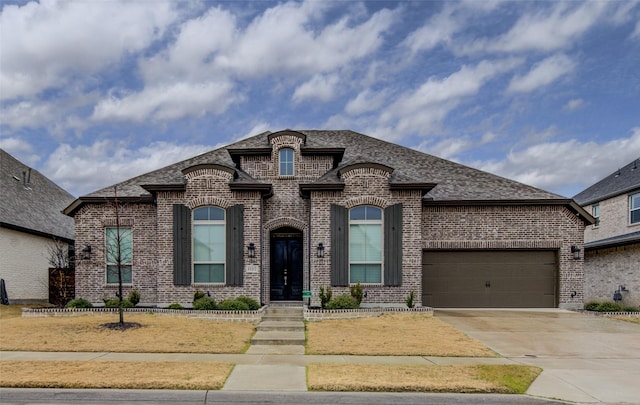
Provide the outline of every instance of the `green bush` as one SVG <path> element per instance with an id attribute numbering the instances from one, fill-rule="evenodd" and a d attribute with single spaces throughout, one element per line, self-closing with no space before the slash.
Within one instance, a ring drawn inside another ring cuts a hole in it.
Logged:
<path id="1" fill-rule="evenodd" d="M 326 289 L 322 286 L 320 286 L 320 290 L 319 297 L 321 301 L 321 307 L 322 309 L 326 309 L 328 303 L 331 301 L 332 297 L 332 290 L 330 286 L 329 285 Z"/>
<path id="2" fill-rule="evenodd" d="M 331 299 L 326 306 L 327 309 L 355 309 L 360 308 L 355 298 L 350 295 L 344 294 Z"/>
<path id="3" fill-rule="evenodd" d="M 245 302 L 237 299 L 232 299 L 234 300 L 225 300 L 221 301 L 218 305 L 218 310 L 222 310 L 248 311 L 250 309 L 249 305 Z"/>
<path id="4" fill-rule="evenodd" d="M 113 298 L 108 300 L 105 302 L 105 307 L 110 308 L 119 308 L 119 299 L 117 298 Z M 130 300 L 124 299 L 122 302 L 122 307 L 125 308 L 133 308 L 134 304 L 129 301 Z"/>
<path id="5" fill-rule="evenodd" d="M 66 308 L 93 308 L 93 305 L 87 300 L 83 298 L 78 298 L 71 300 L 66 304 Z"/>
<path id="6" fill-rule="evenodd" d="M 600 304 L 599 302 L 592 301 L 584 304 L 584 309 L 590 311 L 598 311 Z"/>
<path id="7" fill-rule="evenodd" d="M 204 297 L 207 295 L 201 290 L 196 290 L 194 293 L 194 302 L 199 299 Z"/>
<path id="8" fill-rule="evenodd" d="M 358 281 L 355 286 L 351 286 L 350 289 L 351 296 L 355 299 L 358 305 L 358 307 L 361 303 L 363 298 L 363 291 L 362 287 Z"/>
<path id="9" fill-rule="evenodd" d="M 626 306 L 628 307 L 623 307 L 622 310 L 626 312 L 640 312 L 640 308 L 633 307 L 631 306 Z"/>
<path id="10" fill-rule="evenodd" d="M 172 309 L 179 310 L 184 309 L 184 308 L 181 304 L 177 303 L 173 303 L 168 306 L 168 309 Z"/>
<path id="11" fill-rule="evenodd" d="M 415 304 L 415 291 L 413 290 L 412 289 L 405 299 L 405 302 L 408 308 L 414 308 Z"/>
<path id="12" fill-rule="evenodd" d="M 132 289 L 134 290 L 131 290 L 128 296 L 128 301 L 131 302 L 135 307 L 140 301 L 140 294 L 138 290 L 136 289 Z"/>
<path id="13" fill-rule="evenodd" d="M 249 310 L 258 310 L 261 306 L 259 302 L 252 298 L 244 296 L 240 296 L 235 299 L 238 301 L 244 302 L 248 306 Z"/>
<path id="14" fill-rule="evenodd" d="M 597 310 L 600 312 L 618 312 L 622 309 L 620 305 L 616 303 L 610 302 L 601 302 Z"/>
<path id="15" fill-rule="evenodd" d="M 199 310 L 213 310 L 217 309 L 217 305 L 214 299 L 205 295 L 193 301 L 193 305 L 194 309 Z"/>

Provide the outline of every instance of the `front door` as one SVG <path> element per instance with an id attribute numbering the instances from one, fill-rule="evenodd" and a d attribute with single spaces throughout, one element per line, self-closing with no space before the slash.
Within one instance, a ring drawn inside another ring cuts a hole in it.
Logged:
<path id="1" fill-rule="evenodd" d="M 271 233 L 271 265 L 270 269 L 271 273 L 270 282 L 271 280 L 270 298 L 272 301 L 285 300 L 302 300 L 303 278 L 303 251 L 302 234 L 298 230 L 291 228 L 282 228 Z"/>

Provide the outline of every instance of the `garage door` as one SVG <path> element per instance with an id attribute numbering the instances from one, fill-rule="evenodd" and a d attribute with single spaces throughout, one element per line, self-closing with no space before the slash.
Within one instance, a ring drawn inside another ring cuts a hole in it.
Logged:
<path id="1" fill-rule="evenodd" d="M 422 301 L 424 306 L 468 308 L 514 307 L 556 307 L 557 273 L 556 251 L 442 251 L 436 252 L 428 251 L 423 253 Z"/>

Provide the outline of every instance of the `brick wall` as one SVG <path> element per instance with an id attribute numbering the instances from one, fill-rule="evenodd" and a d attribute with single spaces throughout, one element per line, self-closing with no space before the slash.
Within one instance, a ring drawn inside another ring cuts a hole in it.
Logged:
<path id="1" fill-rule="evenodd" d="M 614 292 L 620 285 L 624 285 L 629 292 L 622 292 L 623 300 L 620 305 L 627 306 L 640 306 L 640 244 L 634 244 L 625 246 L 588 251 L 585 257 L 585 302 L 592 301 L 612 301 Z"/>
<path id="2" fill-rule="evenodd" d="M 599 202 L 600 208 L 600 223 L 598 227 L 592 225 L 585 228 L 585 242 L 595 241 L 629 233 L 640 231 L 640 223 L 632 225 L 629 224 L 629 198 L 628 194 L 624 194 Z M 583 207 L 591 214 L 593 205 Z"/>

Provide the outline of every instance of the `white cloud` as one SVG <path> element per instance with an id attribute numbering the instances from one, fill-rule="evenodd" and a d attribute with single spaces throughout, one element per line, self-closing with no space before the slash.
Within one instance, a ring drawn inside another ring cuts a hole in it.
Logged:
<path id="1" fill-rule="evenodd" d="M 566 105 L 562 108 L 568 111 L 572 111 L 580 108 L 584 106 L 585 105 L 585 101 L 581 98 L 576 98 L 578 99 L 573 99 L 568 101 Z"/>
<path id="2" fill-rule="evenodd" d="M 498 75 L 508 72 L 523 62 L 519 57 L 495 61 L 483 61 L 475 66 L 464 66 L 458 71 L 442 79 L 430 78 L 413 92 L 399 98 L 381 115 L 381 123 L 395 122 L 396 133 L 416 133 L 422 135 L 430 133 L 447 115 L 451 111 L 466 99 L 477 94 L 484 84 Z"/>
<path id="3" fill-rule="evenodd" d="M 470 149 L 474 143 L 467 139 L 446 139 L 435 144 L 423 143 L 416 148 L 416 149 L 435 156 L 445 159 L 451 159 L 455 160 L 455 156 L 460 153 Z"/>
<path id="4" fill-rule="evenodd" d="M 632 161 L 640 156 L 640 127 L 633 129 L 630 137 L 614 139 L 600 144 L 592 141 L 583 143 L 575 139 L 564 142 L 546 142 L 531 146 L 523 150 L 510 152 L 504 160 L 496 161 L 474 162 L 471 166 L 547 190 L 551 190 L 561 193 L 570 193 L 569 198 L 610 174 L 618 167 Z"/>
<path id="5" fill-rule="evenodd" d="M 347 104 L 345 108 L 345 112 L 350 115 L 356 115 L 377 110 L 389 97 L 388 91 L 383 90 L 378 92 L 368 89 L 366 89 L 358 94 L 355 98 L 351 99 Z"/>
<path id="6" fill-rule="evenodd" d="M 90 75 L 120 61 L 126 54 L 140 51 L 159 38 L 167 27 L 176 17 L 170 2 L 156 2 L 152 8 L 145 2 L 133 2 L 121 0 L 96 2 L 43 0 L 39 2 L 30 2 L 22 6 L 9 5 L 3 6 L 0 21 L 2 41 L 2 63 L 0 67 L 0 98 L 7 100 L 35 95 L 45 90 L 61 88 L 78 79 L 77 75 Z"/>
<path id="7" fill-rule="evenodd" d="M 74 195 L 83 195 L 101 188 L 168 165 L 205 152 L 213 147 L 202 145 L 181 145 L 165 142 L 155 142 L 138 149 L 129 149 L 128 145 L 122 142 L 114 142 L 107 140 L 101 140 L 89 145 L 72 146 L 68 144 L 62 144 L 48 157 L 41 170 L 49 178 Z"/>
<path id="8" fill-rule="evenodd" d="M 515 93 L 530 92 L 542 87 L 549 85 L 558 79 L 574 70 L 576 63 L 564 54 L 558 54 L 547 58 L 533 66 L 533 67 L 526 75 L 513 77 L 507 89 L 507 93 Z"/>
<path id="9" fill-rule="evenodd" d="M 638 39 L 640 39 L 640 22 L 639 20 L 636 24 L 635 28 L 632 34 L 631 33 L 631 38 Z"/>
<path id="10" fill-rule="evenodd" d="M 446 7 L 442 12 L 432 17 L 425 25 L 410 33 L 404 41 L 402 45 L 408 47 L 413 54 L 422 51 L 430 50 L 443 43 L 446 44 L 452 40 L 452 36 L 462 28 L 463 22 L 463 18 L 457 19 L 452 15 L 454 11 L 452 7 Z"/>
<path id="11" fill-rule="evenodd" d="M 319 100 L 323 102 L 329 101 L 334 97 L 337 90 L 337 86 L 340 79 L 338 75 L 314 75 L 311 79 L 304 83 L 303 83 L 296 88 L 292 97 L 293 102 L 297 104 L 306 100 Z"/>

